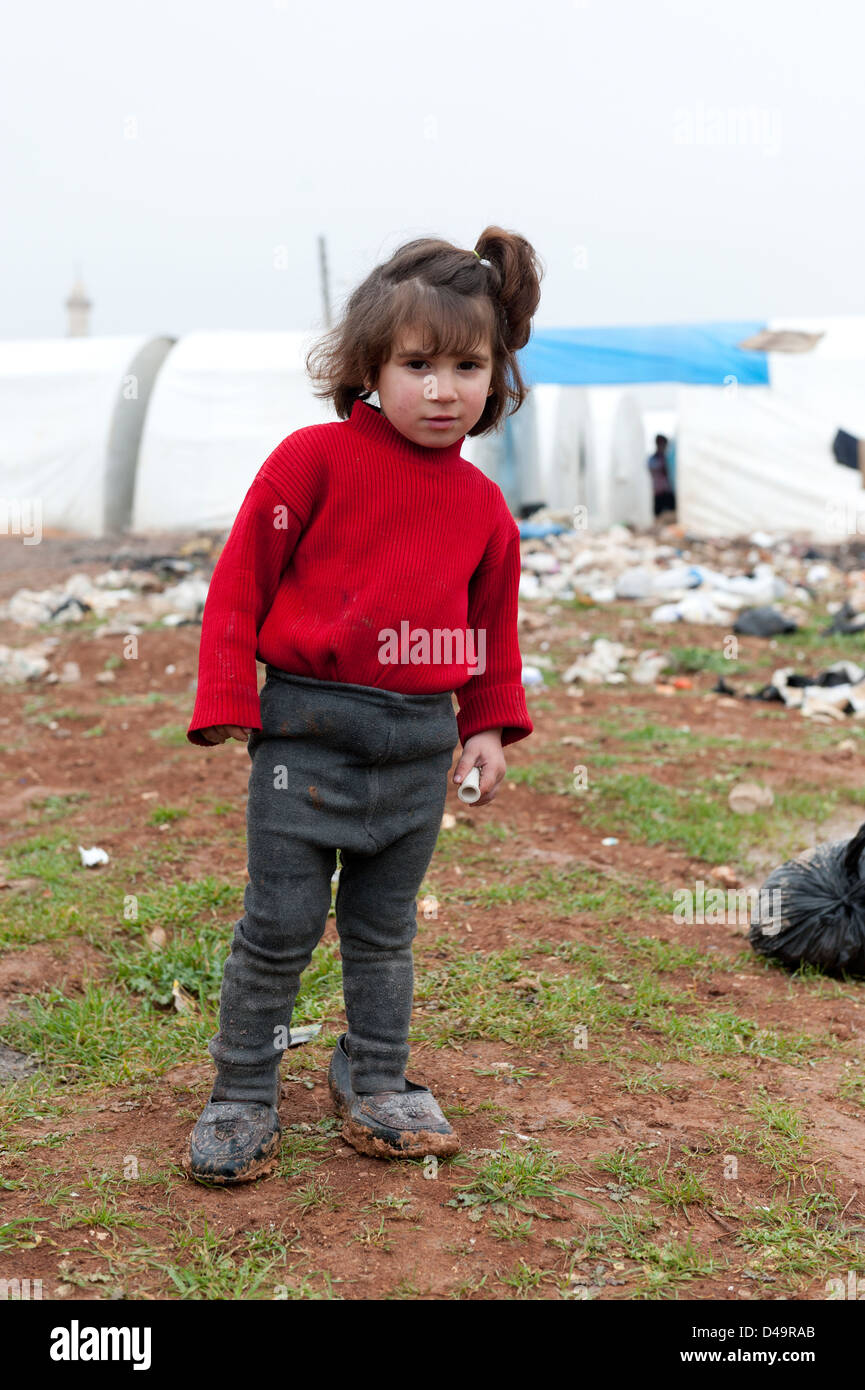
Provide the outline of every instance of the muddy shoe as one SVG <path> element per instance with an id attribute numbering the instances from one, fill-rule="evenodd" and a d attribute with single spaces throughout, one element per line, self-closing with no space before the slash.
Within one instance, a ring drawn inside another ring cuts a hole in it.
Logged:
<path id="1" fill-rule="evenodd" d="M 448 1157 L 459 1151 L 459 1137 L 449 1124 L 428 1088 L 406 1080 L 405 1092 L 355 1093 L 352 1088 L 345 1033 L 339 1039 L 329 1066 L 328 1082 L 337 1110 L 344 1120 L 342 1135 L 359 1152 L 375 1157 Z"/>
<path id="2" fill-rule="evenodd" d="M 192 1178 L 212 1183 L 227 1184 L 249 1181 L 272 1171 L 278 1159 L 281 1129 L 276 1107 L 258 1102 L 218 1102 L 208 1101 L 190 1136 L 182 1165 Z"/>

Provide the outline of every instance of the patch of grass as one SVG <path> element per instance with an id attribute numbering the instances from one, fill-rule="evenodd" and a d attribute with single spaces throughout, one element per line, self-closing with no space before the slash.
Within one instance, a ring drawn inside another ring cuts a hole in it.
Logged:
<path id="1" fill-rule="evenodd" d="M 68 815 L 70 810 L 90 799 L 90 792 L 86 790 L 82 790 L 61 794 L 53 794 L 40 799 L 35 799 L 29 803 L 31 809 L 37 809 L 39 813 L 39 819 L 48 822 L 61 819 Z"/>
<path id="2" fill-rule="evenodd" d="M 531 1235 L 533 1224 L 533 1218 L 529 1217 L 521 1221 L 509 1212 L 504 1216 L 490 1219 L 487 1224 L 487 1229 L 496 1239 L 507 1242 L 521 1242 L 527 1240 Z"/>
<path id="3" fill-rule="evenodd" d="M 539 1198 L 559 1203 L 562 1196 L 580 1196 L 560 1185 L 574 1169 L 536 1142 L 519 1151 L 509 1150 L 503 1141 L 499 1152 L 488 1157 L 471 1181 L 455 1188 L 456 1195 L 446 1205 L 474 1209 L 488 1207 L 494 1214 L 505 1216 L 511 1209 L 543 1219 L 550 1219 L 533 1205 Z"/>
<path id="4" fill-rule="evenodd" d="M 103 697 L 101 703 L 110 706 L 136 706 L 149 707 L 172 702 L 177 700 L 178 696 L 171 696 L 161 692 L 150 691 L 142 693 L 134 693 L 118 695 L 111 695 Z"/>
<path id="5" fill-rule="evenodd" d="M 621 1184 L 634 1188 L 644 1187 L 650 1183 L 652 1174 L 638 1156 L 639 1151 L 629 1154 L 621 1149 L 610 1153 L 595 1155 L 591 1163 L 602 1173 L 608 1173 Z"/>
<path id="6" fill-rule="evenodd" d="M 380 1295 L 384 1301 L 415 1301 L 423 1296 L 423 1292 L 416 1282 L 413 1274 L 403 1278 L 390 1290 Z"/>
<path id="7" fill-rule="evenodd" d="M 287 1200 L 298 1207 L 301 1215 L 304 1216 L 315 1209 L 332 1210 L 340 1209 L 341 1203 L 330 1182 L 325 1176 L 315 1176 L 308 1182 L 294 1191 Z"/>
<path id="8" fill-rule="evenodd" d="M 727 658 L 721 650 L 697 646 L 680 647 L 674 646 L 668 649 L 666 654 L 669 665 L 668 669 L 674 672 L 683 672 L 687 673 L 705 671 L 720 675 L 737 674 L 745 669 L 743 663 Z"/>
<path id="9" fill-rule="evenodd" d="M 4 1020 L 4 1040 L 16 1049 L 35 1055 L 55 1083 L 88 1084 L 112 1087 L 163 1071 L 187 1059 L 191 1051 L 202 1055 L 213 1030 L 214 1018 L 186 1016 L 171 1013 L 147 1019 L 140 1006 L 122 992 L 87 983 L 80 996 L 69 998 L 56 987 L 26 998 L 26 1014 Z"/>
<path id="10" fill-rule="evenodd" d="M 332 1153 L 334 1138 L 338 1136 L 341 1122 L 331 1115 L 313 1124 L 293 1124 L 283 1130 L 278 1171 L 281 1177 L 289 1180 L 313 1171 L 319 1162 Z"/>
<path id="11" fill-rule="evenodd" d="M 742 1220 L 735 1242 L 747 1251 L 750 1264 L 757 1270 L 769 1271 L 783 1278 L 796 1280 L 799 1275 L 811 1280 L 831 1275 L 861 1265 L 863 1260 L 862 1227 L 853 1227 L 841 1219 L 841 1203 L 833 1193 L 823 1191 L 805 1195 L 786 1195 L 777 1197 L 766 1205 L 754 1208 L 744 1220 L 740 1207 L 729 1213 Z"/>
<path id="12" fill-rule="evenodd" d="M 516 1297 L 521 1298 L 527 1298 L 540 1288 L 543 1283 L 552 1281 L 556 1282 L 555 1277 L 551 1272 L 530 1266 L 522 1259 L 509 1272 L 503 1273 L 496 1270 L 496 1277 L 499 1283 L 506 1287 L 512 1288 Z"/>
<path id="13" fill-rule="evenodd" d="M 630 1296 L 639 1299 L 678 1296 L 679 1289 L 696 1279 L 710 1276 L 727 1266 L 700 1251 L 690 1234 L 683 1240 L 671 1236 L 656 1244 L 650 1237 L 660 1224 L 650 1212 L 633 1212 L 621 1209 L 608 1216 L 605 1224 L 590 1229 L 583 1238 L 582 1249 L 576 1251 L 571 1262 L 571 1268 L 591 1254 L 606 1254 L 609 1247 L 614 1246 L 627 1258 L 636 1262 L 642 1267 L 642 1283 L 631 1290 Z"/>
<path id="14" fill-rule="evenodd" d="M 664 786 L 646 775 L 622 772 L 599 778 L 580 801 L 584 822 L 604 833 L 625 834 L 629 839 L 652 845 L 664 843 L 680 847 L 690 855 L 709 863 L 744 861 L 750 845 L 778 844 L 781 855 L 793 855 L 798 837 L 795 823 L 804 819 L 816 826 L 830 815 L 838 796 L 830 789 L 803 791 L 789 790 L 776 795 L 774 807 L 746 816 L 736 815 L 727 804 L 727 792 L 709 788 L 704 781 L 694 785 L 693 769 L 688 769 L 692 784 L 674 787 Z"/>
<path id="15" fill-rule="evenodd" d="M 496 883 L 488 886 L 484 880 L 462 888 L 459 894 L 447 893 L 439 895 L 439 901 L 458 901 L 467 907 L 486 908 L 490 906 L 532 901 L 548 903 L 552 910 L 564 916 L 591 913 L 603 921 L 623 916 L 656 913 L 670 914 L 673 910 L 673 896 L 670 890 L 647 879 L 633 881 L 620 876 L 606 875 L 576 860 L 572 871 L 558 872 L 548 869 L 532 869 L 530 878 L 520 882 L 509 881 L 514 873 L 524 872 L 523 864 L 503 865 Z"/>
<path id="16" fill-rule="evenodd" d="M 188 747 L 187 730 L 186 726 L 181 724 L 169 724 L 147 731 L 150 737 L 162 743 L 172 747 Z"/>
<path id="17" fill-rule="evenodd" d="M 148 824 L 157 825 L 168 824 L 180 819 L 189 815 L 188 809 L 166 806 L 155 806 L 148 818 Z"/>
<path id="18" fill-rule="evenodd" d="M 166 1234 L 179 1259 L 169 1262 L 147 1253 L 141 1253 L 137 1258 L 143 1263 L 163 1273 L 181 1299 L 238 1300 L 264 1296 L 266 1291 L 271 1297 L 285 1296 L 286 1259 L 289 1243 L 281 1231 L 258 1228 L 248 1229 L 228 1238 L 209 1225 L 206 1218 L 173 1223 Z M 329 1298 L 329 1292 L 315 1296 Z M 312 1276 L 306 1271 L 305 1280 Z"/>
<path id="19" fill-rule="evenodd" d="M 865 1069 L 861 1064 L 857 1065 L 850 1063 L 845 1065 L 845 1072 L 838 1081 L 838 1096 L 845 1100 L 852 1102 L 861 1108 L 865 1108 Z"/>
<path id="20" fill-rule="evenodd" d="M 678 1055 L 689 1058 L 693 1050 L 703 1053 L 732 1055 L 741 1054 L 765 1057 L 795 1065 L 804 1065 L 820 1046 L 833 1050 L 837 1045 L 830 1035 L 819 1037 L 793 1031 L 786 1032 L 760 1027 L 756 1021 L 741 1016 L 728 1009 L 711 1010 L 704 1008 L 695 1015 L 659 1017 L 657 1021 L 660 1029 L 674 1045 Z"/>
<path id="21" fill-rule="evenodd" d="M 550 793 L 563 794 L 569 789 L 571 781 L 569 771 L 547 762 L 540 761 L 519 765 L 509 766 L 508 779 L 516 785 L 523 785 L 541 793 Z"/>
<path id="22" fill-rule="evenodd" d="M 362 1222 L 360 1231 L 352 1237 L 354 1241 L 368 1247 L 387 1252 L 393 1249 L 393 1244 L 385 1225 L 385 1219 L 382 1215 L 377 1226 L 371 1226 L 366 1222 Z"/>

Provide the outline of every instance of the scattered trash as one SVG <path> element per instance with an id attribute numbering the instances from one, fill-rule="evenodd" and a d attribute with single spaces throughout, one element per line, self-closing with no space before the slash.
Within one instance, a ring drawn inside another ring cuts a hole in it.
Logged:
<path id="1" fill-rule="evenodd" d="M 779 611 L 770 607 L 755 607 L 744 610 L 734 622 L 733 629 L 735 634 L 763 637 L 768 637 L 798 631 L 798 623 L 787 618 Z"/>
<path id="2" fill-rule="evenodd" d="M 865 823 L 851 840 L 824 843 L 779 866 L 766 878 L 751 916 L 749 938 L 754 951 L 794 968 L 806 963 L 830 973 L 865 974 L 865 879 L 863 875 L 863 851 L 865 847 Z"/>
<path id="3" fill-rule="evenodd" d="M 666 667 L 669 659 L 663 654 L 650 649 L 640 653 L 630 672 L 631 680 L 638 684 L 655 684 L 659 675 Z"/>
<path id="4" fill-rule="evenodd" d="M 737 692 L 728 683 L 722 675 L 718 680 L 716 684 L 712 689 L 712 693 L 720 693 L 733 698 Z"/>
<path id="5" fill-rule="evenodd" d="M 198 1004 L 193 996 L 180 985 L 179 981 L 175 979 L 172 986 L 172 994 L 175 1010 L 181 1014 L 197 1014 L 201 1011 Z"/>
<path id="6" fill-rule="evenodd" d="M 601 844 L 604 846 L 613 846 L 618 844 L 619 842 L 618 838 L 614 837 L 606 837 L 601 840 Z"/>
<path id="7" fill-rule="evenodd" d="M 154 949 L 162 949 L 167 943 L 167 935 L 165 931 L 162 927 L 157 925 L 147 936 L 147 943 Z"/>
<path id="8" fill-rule="evenodd" d="M 796 539 L 777 538 L 759 530 L 747 538 L 700 539 L 684 536 L 678 527 L 637 530 L 618 523 L 602 531 L 573 528 L 571 513 L 539 508 L 519 525 L 522 543 L 519 598 L 533 603 L 518 608 L 518 625 L 532 632 L 543 630 L 562 609 L 543 607 L 543 600 L 570 603 L 572 612 L 622 602 L 643 606 L 642 627 L 686 623 L 715 625 L 732 634 L 767 636 L 797 631 L 799 614 L 819 597 L 832 621 L 826 633 L 865 632 L 865 569 L 843 569 L 840 550 L 823 552 Z M 110 638 L 139 635 L 155 621 L 167 628 L 200 623 L 209 587 L 209 570 L 221 549 L 222 537 L 196 537 L 172 555 L 143 553 L 124 546 L 111 556 L 111 568 L 92 576 L 77 570 L 62 584 L 43 590 L 20 589 L 0 607 L 0 615 L 25 627 L 46 624 L 61 628 L 88 620 L 88 635 Z M 579 647 L 563 659 L 562 683 L 571 698 L 581 698 L 584 687 L 632 682 L 666 695 L 693 688 L 698 679 L 673 674 L 660 684 L 669 659 L 648 641 L 643 652 L 600 637 L 581 653 Z M 107 685 L 118 679 L 110 669 L 85 677 L 75 662 L 65 662 L 59 672 L 51 670 L 51 657 L 60 638 L 48 637 L 16 650 L 0 646 L 0 683 L 43 682 L 69 684 L 91 679 Z M 749 698 L 779 699 L 819 722 L 830 723 L 865 710 L 865 686 L 851 677 L 846 695 L 802 694 L 791 674 L 788 684 Z M 521 670 L 525 689 L 545 689 L 545 673 L 559 674 L 558 664 L 532 654 Z M 734 700 L 737 692 L 722 677 L 713 690 Z M 69 729 L 56 728 L 56 737 L 71 737 Z"/>
<path id="9" fill-rule="evenodd" d="M 740 877 L 732 867 L 727 865 L 719 865 L 711 870 L 712 877 L 726 887 L 733 888 L 739 887 L 741 883 Z"/>
<path id="10" fill-rule="evenodd" d="M 549 522 L 538 522 L 520 521 L 517 523 L 521 538 L 525 539 L 534 538 L 544 538 L 549 535 L 559 535 L 568 529 L 559 523 Z"/>
<path id="11" fill-rule="evenodd" d="M 730 791 L 728 797 L 728 804 L 735 813 L 745 815 L 753 814 L 759 810 L 769 808 L 774 802 L 774 796 L 770 788 L 754 783 L 737 783 Z"/>
<path id="12" fill-rule="evenodd" d="M 109 857 L 107 853 L 104 849 L 97 847 L 86 849 L 80 845 L 78 846 L 82 864 L 86 867 L 93 867 L 100 864 L 104 864 L 109 862 Z"/>
<path id="13" fill-rule="evenodd" d="M 36 643 L 24 648 L 15 649 L 0 644 L 0 681 L 9 684 L 36 680 L 48 673 L 50 665 L 47 654 L 51 649 L 46 642 Z"/>
<path id="14" fill-rule="evenodd" d="M 127 570 L 111 570 L 92 578 L 80 572 L 69 577 L 64 585 L 40 591 L 23 588 L 16 591 L 8 601 L 0 606 L 0 616 L 24 626 L 34 627 L 44 624 L 68 625 L 81 622 L 90 615 L 108 619 L 131 603 L 137 605 L 135 615 L 143 622 L 152 622 L 161 618 L 166 625 L 175 625 L 187 621 L 200 621 L 208 589 L 206 577 L 191 575 L 168 588 L 155 572 L 144 575 Z M 121 624 L 119 631 L 126 634 L 129 625 Z M 192 562 L 183 562 L 189 569 Z"/>
<path id="15" fill-rule="evenodd" d="M 562 675 L 562 681 L 568 685 L 578 679 L 594 684 L 602 683 L 616 672 L 620 661 L 626 650 L 623 644 L 600 637 L 595 640 L 590 652 L 586 655 L 578 658 Z"/>
<path id="16" fill-rule="evenodd" d="M 857 612 L 849 601 L 845 601 L 834 614 L 831 624 L 822 630 L 823 635 L 846 634 L 856 633 L 865 629 L 865 612 Z"/>
<path id="17" fill-rule="evenodd" d="M 814 677 L 797 673 L 791 668 L 780 668 L 774 672 L 770 682 L 754 692 L 746 694 L 744 698 L 766 702 L 782 702 L 789 708 L 799 710 L 803 717 L 812 718 L 817 722 L 843 722 L 848 713 L 856 717 L 865 717 L 865 669 L 850 661 L 838 661 Z M 731 695 L 736 693 L 726 681 L 720 680 L 713 689 Z"/>
<path id="18" fill-rule="evenodd" d="M 311 1024 L 296 1028 L 290 1028 L 290 1038 L 289 1047 L 292 1048 L 302 1045 L 310 1041 L 320 1033 L 322 1028 L 322 1024 Z"/>

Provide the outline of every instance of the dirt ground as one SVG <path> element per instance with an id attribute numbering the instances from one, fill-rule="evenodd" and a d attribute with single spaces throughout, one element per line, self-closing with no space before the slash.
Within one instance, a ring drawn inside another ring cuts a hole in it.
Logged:
<path id="1" fill-rule="evenodd" d="M 714 694 L 715 670 L 696 669 L 671 691 L 626 684 L 590 687 L 577 699 L 557 680 L 528 693 L 535 734 L 505 750 L 510 774 L 492 805 L 473 812 L 448 791 L 449 816 L 427 878 L 438 915 L 418 918 L 416 1007 L 408 1076 L 429 1085 L 462 1138 L 462 1153 L 439 1166 L 364 1158 L 342 1141 L 327 1089 L 327 1061 L 345 1017 L 326 980 L 298 1022 L 322 1021 L 320 1038 L 285 1054 L 282 1075 L 283 1162 L 273 1177 L 234 1189 L 207 1188 L 186 1179 L 179 1158 L 213 1078 L 205 1043 L 216 1021 L 210 980 L 187 1016 L 143 993 L 124 964 L 148 949 L 122 907 L 127 898 L 216 878 L 228 891 L 189 922 L 160 917 L 164 937 L 221 932 L 226 944 L 242 910 L 248 753 L 237 742 L 206 750 L 183 741 L 197 675 L 198 625 L 145 630 L 137 659 L 112 662 L 113 683 L 95 681 L 122 641 L 58 626 L 52 669 L 75 660 L 82 674 L 75 684 L 0 686 L 2 748 L 0 1038 L 8 1047 L 0 1177 L 0 1274 L 42 1280 L 45 1298 L 768 1299 L 827 1299 L 830 1281 L 863 1270 L 865 1112 L 863 984 L 783 971 L 754 955 L 743 921 L 676 922 L 671 898 L 726 865 L 738 886 L 758 885 L 772 864 L 817 840 L 850 837 L 865 816 L 860 722 L 815 724 L 780 706 Z M 685 625 L 652 630 L 640 606 L 525 603 L 522 657 L 550 656 L 559 671 L 597 634 L 642 647 L 720 650 L 720 630 Z M 45 539 L 38 547 L 0 540 L 0 598 L 116 565 L 119 543 Z M 818 639 L 783 638 L 800 670 L 860 654 L 865 638 Z M 761 683 L 782 660 L 777 644 L 743 638 L 734 688 Z M 130 1077 L 100 1084 L 99 1031 L 128 1026 Z M 775 808 L 755 818 L 731 816 L 725 799 L 734 780 L 755 780 L 774 790 Z M 705 806 L 729 838 L 695 852 Z M 177 536 L 122 543 L 140 554 L 177 553 Z M 83 870 L 76 846 L 105 848 L 110 864 Z M 2 621 L 0 643 L 22 647 L 34 634 Z M 573 792 L 574 765 L 588 769 L 589 794 Z M 67 879 L 47 867 L 53 854 L 69 867 Z M 33 1059 L 25 1076 L 13 1070 L 19 1052 Z M 83 1010 L 82 1000 L 99 996 L 105 1013 Z M 336 960 L 333 917 L 324 940 Z"/>

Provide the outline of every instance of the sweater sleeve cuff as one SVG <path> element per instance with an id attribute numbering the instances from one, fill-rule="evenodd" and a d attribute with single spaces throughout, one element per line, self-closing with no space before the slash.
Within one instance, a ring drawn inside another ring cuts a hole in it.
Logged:
<path id="1" fill-rule="evenodd" d="M 235 689 L 222 692 L 210 690 L 197 699 L 187 731 L 187 740 L 199 746 L 214 747 L 201 734 L 202 730 L 217 725 L 231 725 L 261 730 L 260 698 L 257 689 L 254 693 Z"/>
<path id="2" fill-rule="evenodd" d="M 533 731 L 533 724 L 528 714 L 524 689 L 522 685 L 509 684 L 490 687 L 463 698 L 462 691 L 457 691 L 459 706 L 457 717 L 458 730 L 461 743 L 465 745 L 467 739 L 486 730 L 502 727 L 501 742 L 503 747 L 529 736 Z"/>

